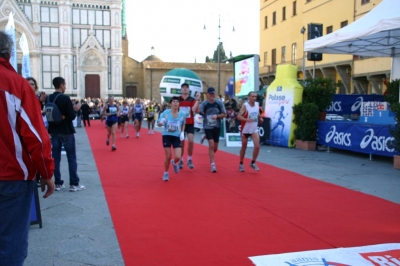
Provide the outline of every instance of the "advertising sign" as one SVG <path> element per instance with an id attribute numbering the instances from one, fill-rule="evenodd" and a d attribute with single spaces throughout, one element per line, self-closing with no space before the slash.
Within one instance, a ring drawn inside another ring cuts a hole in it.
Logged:
<path id="1" fill-rule="evenodd" d="M 368 246 L 347 248 L 342 248 L 321 250 L 300 252 L 289 253 L 273 255 L 257 256 L 248 258 L 257 266 L 309 266 L 313 265 L 330 266 L 359 266 L 363 265 L 378 266 L 393 266 L 400 265 L 400 243 L 396 243 L 392 244 L 384 244 Z"/>
<path id="2" fill-rule="evenodd" d="M 180 68 L 176 68 L 166 73 L 162 78 L 160 84 L 159 90 L 162 97 L 164 101 L 169 102 L 170 98 L 174 96 L 181 96 L 181 84 L 186 83 L 189 85 L 190 92 L 189 93 L 190 96 L 195 97 L 196 92 L 203 92 L 202 82 L 196 73 L 188 69 Z"/>
<path id="3" fill-rule="evenodd" d="M 265 112 L 264 116 L 269 117 L 271 121 L 270 144 L 273 145 L 287 147 L 294 147 L 295 140 L 294 135 L 295 124 L 293 122 L 293 114 L 292 109 L 295 104 L 301 102 L 303 89 L 296 79 L 297 67 L 292 65 L 279 65 L 277 69 L 277 74 L 276 78 L 266 90 L 265 107 Z"/>
<path id="4" fill-rule="evenodd" d="M 252 91 L 259 91 L 259 55 L 251 55 L 251 57 L 239 60 L 234 62 L 234 88 L 236 96 L 246 96 Z"/>

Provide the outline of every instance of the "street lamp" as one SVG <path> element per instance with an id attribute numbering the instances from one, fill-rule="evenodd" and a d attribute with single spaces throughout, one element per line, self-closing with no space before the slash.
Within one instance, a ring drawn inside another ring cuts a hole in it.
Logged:
<path id="1" fill-rule="evenodd" d="M 220 20 L 220 16 L 219 14 L 218 23 L 218 45 L 217 49 L 218 63 L 218 87 L 217 85 L 218 97 L 220 94 L 220 73 L 221 55 L 221 40 L 220 35 L 221 25 Z M 235 28 L 233 25 L 232 32 L 235 32 Z M 206 30 L 206 25 L 204 25 L 203 30 Z"/>
<path id="2" fill-rule="evenodd" d="M 301 34 L 303 35 L 303 52 L 302 65 L 303 79 L 304 81 L 306 77 L 305 76 L 305 48 L 304 50 L 305 42 L 305 36 L 306 28 L 303 26 L 301 30 Z"/>

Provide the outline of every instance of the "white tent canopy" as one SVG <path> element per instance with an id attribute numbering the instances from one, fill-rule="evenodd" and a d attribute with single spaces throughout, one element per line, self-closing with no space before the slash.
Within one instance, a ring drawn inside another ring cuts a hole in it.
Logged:
<path id="1" fill-rule="evenodd" d="M 379 5 L 374 8 L 364 16 L 347 26 L 327 35 L 311 40 L 305 41 L 305 51 L 311 52 L 335 54 L 350 54 L 364 56 L 387 57 L 400 57 L 400 0 L 383 0 Z"/>

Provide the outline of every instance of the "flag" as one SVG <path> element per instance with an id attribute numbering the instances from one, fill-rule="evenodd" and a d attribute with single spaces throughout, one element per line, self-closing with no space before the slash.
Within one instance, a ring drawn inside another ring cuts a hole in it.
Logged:
<path id="1" fill-rule="evenodd" d="M 19 45 L 23 53 L 22 64 L 22 75 L 24 78 L 31 77 L 30 61 L 29 52 L 29 48 L 28 43 L 26 38 L 25 33 L 23 33 L 20 39 Z"/>
<path id="2" fill-rule="evenodd" d="M 13 16 L 11 11 L 10 13 L 8 22 L 5 28 L 5 33 L 9 35 L 12 39 L 13 40 L 13 44 L 10 61 L 11 65 L 13 66 L 16 71 L 18 71 L 17 58 L 16 43 L 15 30 L 15 26 Z"/>

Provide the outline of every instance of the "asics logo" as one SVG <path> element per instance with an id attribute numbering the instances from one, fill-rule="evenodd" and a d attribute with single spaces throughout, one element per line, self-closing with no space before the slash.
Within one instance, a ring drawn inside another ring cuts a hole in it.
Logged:
<path id="1" fill-rule="evenodd" d="M 394 141 L 394 137 L 376 136 L 375 135 L 374 129 L 369 129 L 365 132 L 366 134 L 361 141 L 360 146 L 361 149 L 364 149 L 371 145 L 372 150 L 379 151 L 383 151 L 394 152 L 394 148 L 390 148 L 388 144 L 389 144 Z"/>
<path id="2" fill-rule="evenodd" d="M 351 110 L 353 112 L 357 111 L 358 109 L 359 111 L 363 102 L 363 97 L 359 97 L 355 100 L 357 101 L 352 105 Z"/>
<path id="3" fill-rule="evenodd" d="M 336 126 L 332 126 L 330 129 L 330 131 L 326 134 L 325 138 L 325 142 L 328 143 L 330 143 L 333 139 L 333 143 L 337 145 L 346 146 L 351 146 L 351 133 L 347 133 L 339 132 L 336 131 Z"/>

